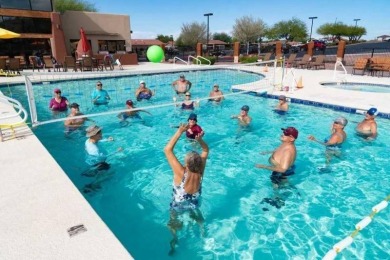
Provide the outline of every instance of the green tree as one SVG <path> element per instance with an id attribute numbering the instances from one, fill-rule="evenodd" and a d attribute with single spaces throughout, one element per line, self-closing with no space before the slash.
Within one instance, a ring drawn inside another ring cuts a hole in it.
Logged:
<path id="1" fill-rule="evenodd" d="M 188 46 L 194 46 L 199 42 L 204 42 L 206 41 L 206 37 L 207 31 L 206 24 L 204 23 L 192 22 L 194 23 L 187 24 L 183 24 L 181 29 L 181 33 L 179 37 L 182 44 Z"/>
<path id="2" fill-rule="evenodd" d="M 164 43 L 168 43 L 169 41 L 173 41 L 173 36 L 171 35 L 172 36 L 164 35 L 160 34 L 159 36 L 158 34 L 156 39 L 159 40 Z"/>
<path id="3" fill-rule="evenodd" d="M 54 10 L 57 12 L 63 13 L 66 11 L 82 11 L 97 12 L 97 10 L 94 3 L 91 3 L 87 1 L 81 0 L 54 0 Z"/>
<path id="4" fill-rule="evenodd" d="M 266 31 L 267 37 L 267 38 L 274 39 L 278 38 L 276 39 L 284 38 L 285 40 L 292 41 L 294 40 L 303 41 L 306 39 L 307 35 L 307 28 L 305 23 L 301 20 L 297 18 L 293 18 L 287 21 L 281 21 L 277 23 L 268 30 Z"/>
<path id="5" fill-rule="evenodd" d="M 266 24 L 260 19 L 255 20 L 253 17 L 249 16 L 245 16 L 243 17 L 238 19 L 237 18 L 233 27 L 233 37 L 238 40 L 238 41 L 243 42 L 247 45 L 247 54 L 249 54 L 249 44 L 252 42 L 257 42 L 261 36 L 263 36 L 266 28 Z"/>
<path id="6" fill-rule="evenodd" d="M 359 40 L 362 36 L 366 34 L 366 29 L 363 27 L 349 26 L 340 22 L 338 23 L 327 23 L 322 25 L 317 29 L 317 33 L 325 36 L 330 35 L 331 35 L 339 40 L 341 39 L 341 36 L 345 36 L 349 38 L 349 41 L 355 41 Z"/>
<path id="7" fill-rule="evenodd" d="M 223 33 L 214 33 L 212 38 L 215 40 L 219 40 L 227 43 L 231 43 L 232 41 L 232 37 L 226 33 L 222 32 Z"/>

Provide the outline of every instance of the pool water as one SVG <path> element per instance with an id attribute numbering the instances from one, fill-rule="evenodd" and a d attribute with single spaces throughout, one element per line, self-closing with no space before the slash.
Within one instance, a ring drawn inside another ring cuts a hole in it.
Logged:
<path id="1" fill-rule="evenodd" d="M 361 83 L 357 83 L 349 82 L 347 83 L 323 83 L 322 85 L 326 86 L 327 87 L 335 88 L 347 90 L 358 91 L 368 92 L 383 93 L 390 93 L 390 85 L 379 84 Z"/>
<path id="2" fill-rule="evenodd" d="M 180 217 L 184 227 L 178 232 L 179 242 L 173 258 L 180 259 L 283 259 L 287 258 L 312 259 L 324 256 L 333 245 L 351 233 L 357 223 L 371 212 L 371 208 L 385 198 L 389 191 L 388 153 L 390 138 L 385 133 L 390 127 L 390 120 L 377 118 L 379 137 L 373 142 L 366 142 L 354 134 L 354 123 L 362 120 L 363 116 L 291 103 L 289 112 L 283 116 L 271 111 L 278 101 L 249 95 L 238 94 L 228 97 L 219 106 L 203 101 L 195 111 L 198 115 L 198 123 L 205 131 L 204 139 L 211 149 L 204 176 L 201 211 L 204 223 L 196 223 L 186 214 Z M 172 188 L 172 173 L 163 153 L 163 148 L 176 130 L 175 126 L 186 121 L 190 112 L 180 110 L 173 106 L 148 109 L 153 115 L 142 114 L 143 120 L 131 121 L 129 125 L 122 127 L 115 115 L 107 115 L 94 118 L 103 128 L 103 136 L 112 136 L 116 141 L 101 143 L 109 152 L 123 146 L 124 151 L 109 158 L 111 169 L 97 180 L 80 175 L 87 168 L 84 151 L 85 136 L 77 133 L 66 138 L 62 122 L 37 127 L 34 132 L 80 191 L 135 259 L 172 259 L 168 254 L 172 237 L 167 227 L 170 217 L 169 206 Z M 296 142 L 298 154 L 296 162 L 296 174 L 290 177 L 288 185 L 279 190 L 274 190 L 269 179 L 270 171 L 254 168 L 255 163 L 267 164 L 269 155 L 261 155 L 260 151 L 270 151 L 280 144 L 281 127 L 294 126 L 300 131 Z M 390 212 L 388 208 L 376 215 L 373 222 L 356 237 L 354 243 L 340 254 L 346 258 L 373 259 L 386 259 L 390 250 L 388 241 Z M 307 136 L 313 133 L 318 139 L 327 138 L 333 119 L 341 115 L 349 119 L 346 129 L 348 138 L 341 158 L 333 158 L 330 165 L 326 167 L 324 149 L 321 145 L 308 141 Z M 250 106 L 249 114 L 253 119 L 252 125 L 246 129 L 241 128 L 230 116 L 238 113 L 243 104 Z M 182 137 L 174 150 L 182 162 L 186 151 L 200 149 Z M 202 85 L 194 85 L 193 92 L 202 98 L 215 82 L 213 77 L 207 77 Z M 168 91 L 166 97 L 157 97 L 162 101 L 136 103 L 138 107 L 148 107 L 171 100 L 172 94 Z M 229 79 L 224 77 L 220 89 L 225 93 L 229 93 L 230 86 Z M 38 106 L 41 118 L 48 118 L 46 104 Z M 265 201 L 275 201 L 276 196 L 281 198 L 277 208 Z M 94 183 L 94 189 L 84 189 L 89 183 Z M 118 97 L 118 105 L 108 108 L 114 110 L 121 105 Z M 172 74 L 165 80 L 170 83 Z M 201 74 L 197 80 L 201 81 Z"/>

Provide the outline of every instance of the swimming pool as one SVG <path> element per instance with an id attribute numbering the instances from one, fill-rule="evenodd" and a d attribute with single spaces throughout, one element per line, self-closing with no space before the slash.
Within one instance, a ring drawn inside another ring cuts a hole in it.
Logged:
<path id="1" fill-rule="evenodd" d="M 179 245 L 174 256 L 179 259 L 242 258 L 266 259 L 297 258 L 317 258 L 322 256 L 336 243 L 354 230 L 354 225 L 371 212 L 371 207 L 387 196 L 389 184 L 387 155 L 390 139 L 384 134 L 390 126 L 389 120 L 378 118 L 379 136 L 375 142 L 366 142 L 354 135 L 354 121 L 362 121 L 362 115 L 348 114 L 326 109 L 293 104 L 288 114 L 282 117 L 271 110 L 278 101 L 246 95 L 229 97 L 220 105 L 203 102 L 196 111 L 199 123 L 206 132 L 204 139 L 210 145 L 210 154 L 203 183 L 203 203 L 200 209 L 205 220 L 202 233 L 198 225 L 187 220 L 179 235 Z M 144 122 L 135 121 L 122 128 L 114 114 L 95 118 L 99 125 L 104 126 L 104 135 L 115 137 L 115 142 L 104 144 L 108 151 L 113 151 L 121 145 L 125 150 L 108 161 L 113 165 L 109 176 L 101 184 L 101 189 L 83 194 L 99 215 L 136 259 L 168 259 L 169 243 L 171 236 L 166 226 L 169 219 L 169 204 L 171 197 L 172 174 L 162 151 L 164 146 L 176 129 L 170 127 L 186 121 L 188 114 L 172 106 L 149 110 L 153 116 L 143 115 Z M 291 125 L 299 129 L 297 171 L 289 180 L 291 186 L 279 191 L 279 195 L 285 200 L 285 205 L 279 209 L 260 201 L 277 196 L 269 181 L 270 172 L 254 168 L 254 163 L 266 163 L 269 156 L 259 155 L 260 151 L 272 150 L 279 144 L 280 128 Z M 62 122 L 38 127 L 34 132 L 80 190 L 94 180 L 80 175 L 86 168 L 84 161 L 84 136 L 64 137 Z M 390 249 L 386 239 L 390 230 L 388 221 L 390 214 L 388 209 L 378 214 L 370 226 L 361 232 L 352 245 L 341 254 L 346 258 L 386 258 Z M 314 134 L 320 139 L 327 136 L 332 119 L 340 115 L 347 117 L 350 122 L 346 129 L 348 136 L 343 158 L 333 160 L 329 171 L 324 171 L 325 160 L 323 147 L 307 141 L 308 134 Z M 243 104 L 249 105 L 253 123 L 249 129 L 240 129 L 230 115 L 237 114 Z M 201 97 L 210 91 L 210 86 L 215 83 L 214 77 L 210 76 L 192 92 Z M 173 95 L 167 90 L 167 96 L 157 98 L 155 102 L 137 103 L 138 108 L 170 101 Z M 186 151 L 192 148 L 192 144 L 180 139 L 176 149 L 182 160 Z M 230 87 L 228 78 L 225 84 L 220 84 L 223 92 L 227 93 Z M 47 103 L 39 105 L 40 114 L 47 114 Z M 167 87 L 173 76 L 169 75 L 166 81 Z M 83 108 L 84 112 L 89 109 L 87 102 Z M 117 108 L 122 106 L 119 98 Z M 203 80 L 199 74 L 199 82 Z"/>
<path id="2" fill-rule="evenodd" d="M 323 86 L 347 90 L 358 91 L 368 92 L 385 93 L 390 93 L 390 85 L 380 84 L 363 83 L 351 82 L 346 82 L 338 83 L 332 82 L 334 83 L 322 83 Z"/>

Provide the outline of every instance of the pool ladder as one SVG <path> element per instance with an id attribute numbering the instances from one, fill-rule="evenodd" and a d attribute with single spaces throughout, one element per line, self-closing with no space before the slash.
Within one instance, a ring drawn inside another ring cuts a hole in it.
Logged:
<path id="1" fill-rule="evenodd" d="M 2 103 L 8 106 L 12 106 L 12 107 L 15 111 L 15 113 L 11 113 L 10 115 L 5 115 L 7 116 L 0 115 L 0 142 L 4 142 L 4 138 L 3 134 L 4 130 L 9 130 L 11 131 L 12 139 L 16 137 L 15 129 L 16 127 L 25 126 L 27 121 L 28 115 L 26 111 L 23 107 L 20 102 L 15 99 L 5 96 L 1 96 L 0 94 L 0 103 Z M 4 120 L 10 119 L 12 118 L 16 118 L 20 119 L 15 122 L 9 123 L 10 122 L 5 123 Z M 21 117 L 22 114 L 22 119 Z"/>

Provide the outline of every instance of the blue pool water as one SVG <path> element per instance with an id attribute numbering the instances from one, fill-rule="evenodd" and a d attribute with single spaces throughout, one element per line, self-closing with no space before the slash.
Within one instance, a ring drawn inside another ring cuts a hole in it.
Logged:
<path id="1" fill-rule="evenodd" d="M 204 139 L 210 145 L 210 154 L 204 177 L 201 212 L 205 221 L 200 226 L 186 215 L 182 216 L 183 228 L 178 232 L 179 240 L 174 259 L 281 259 L 290 258 L 309 259 L 320 258 L 339 241 L 351 233 L 357 223 L 371 212 L 371 208 L 385 198 L 389 192 L 388 152 L 390 139 L 385 133 L 390 129 L 390 120 L 377 118 L 379 137 L 373 142 L 367 142 L 354 135 L 354 125 L 363 119 L 362 115 L 348 114 L 331 110 L 292 104 L 287 115 L 279 115 L 271 111 L 278 101 L 249 95 L 228 96 L 220 106 L 202 101 L 197 111 L 198 121 L 206 133 Z M 153 116 L 142 114 L 143 122 L 135 121 L 122 128 L 114 114 L 94 118 L 102 127 L 105 136 L 114 136 L 115 142 L 102 144 L 110 152 L 121 146 L 125 150 L 109 159 L 112 167 L 100 184 L 100 189 L 83 194 L 95 210 L 129 251 L 137 259 L 172 259 L 168 255 L 171 235 L 166 225 L 169 220 L 169 205 L 171 198 L 172 173 L 163 153 L 163 148 L 176 129 L 171 127 L 185 121 L 190 113 L 181 111 L 173 106 L 148 109 Z M 62 122 L 37 127 L 34 132 L 80 191 L 95 179 L 80 175 L 87 167 L 84 161 L 84 145 L 86 138 L 82 135 L 64 136 Z M 254 168 L 255 163 L 267 163 L 268 157 L 259 152 L 273 150 L 279 143 L 280 127 L 295 126 L 300 132 L 296 142 L 298 154 L 296 174 L 290 177 L 288 186 L 280 190 L 273 190 L 269 177 L 271 172 Z M 341 253 L 344 258 L 377 259 L 386 259 L 390 250 L 388 241 L 390 212 L 388 208 L 376 215 L 373 222 L 356 237 L 354 243 Z M 346 128 L 348 138 L 341 158 L 334 158 L 329 167 L 325 167 L 324 147 L 307 140 L 307 135 L 314 134 L 319 140 L 328 136 L 332 120 L 342 114 L 350 121 Z M 188 74 L 189 81 L 198 82 L 192 91 L 195 97 L 205 97 L 216 80 L 224 93 L 229 93 L 231 81 L 240 78 L 205 71 L 204 80 L 201 73 L 192 79 Z M 243 104 L 249 105 L 253 122 L 250 128 L 242 130 L 230 116 L 238 113 Z M 157 93 L 163 92 L 165 96 L 156 95 L 156 101 L 136 103 L 138 107 L 147 107 L 171 101 L 172 93 L 160 87 Z M 181 161 L 188 150 L 197 148 L 182 138 L 177 145 L 175 151 Z M 179 75 L 168 74 L 148 79 L 149 85 L 158 85 L 152 80 L 165 81 L 166 86 Z M 261 201 L 265 198 L 274 198 L 280 196 L 286 203 L 279 209 Z M 44 103 L 38 106 L 40 118 L 51 118 Z M 87 100 L 74 99 L 83 104 L 82 111 L 93 111 Z M 120 95 L 108 109 L 122 108 Z M 258 79 L 256 74 L 241 75 L 245 82 Z M 48 85 L 38 85 L 33 89 L 40 93 L 47 92 Z M 115 81 L 106 79 L 113 88 Z M 85 85 L 84 81 L 73 85 Z M 57 85 L 50 84 L 50 90 Z M 132 88 L 128 93 L 133 96 Z M 119 84 L 115 89 L 123 88 Z M 18 87 L 13 91 L 18 94 Z"/>
<path id="2" fill-rule="evenodd" d="M 390 85 L 380 84 L 360 83 L 349 82 L 347 83 L 323 83 L 322 85 L 327 86 L 325 87 L 337 88 L 347 90 L 358 91 L 369 92 L 386 93 L 390 93 Z"/>

